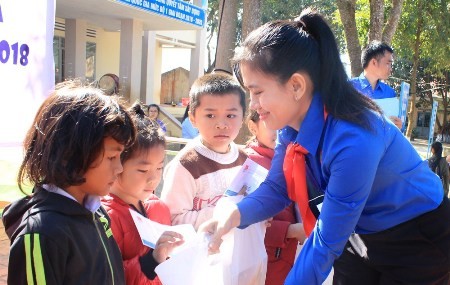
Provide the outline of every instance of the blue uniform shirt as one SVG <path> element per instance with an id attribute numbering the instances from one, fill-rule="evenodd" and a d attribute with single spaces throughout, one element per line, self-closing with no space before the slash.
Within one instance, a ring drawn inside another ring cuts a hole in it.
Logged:
<path id="1" fill-rule="evenodd" d="M 198 129 L 194 128 L 189 118 L 186 118 L 182 123 L 182 138 L 191 139 L 195 138 L 199 134 Z"/>
<path id="2" fill-rule="evenodd" d="M 354 87 L 356 89 L 368 97 L 369 97 L 373 99 L 378 99 L 391 98 L 396 97 L 395 91 L 391 87 L 384 83 L 380 81 L 378 81 L 374 90 L 372 90 L 372 87 L 370 83 L 366 78 L 362 72 L 359 77 L 357 77 L 350 79 L 350 81 Z"/>
<path id="3" fill-rule="evenodd" d="M 437 208 L 443 199 L 442 185 L 438 177 L 429 168 L 426 161 L 422 160 L 411 144 L 386 117 L 367 111 L 371 131 L 343 120 L 337 119 L 330 115 L 325 119 L 321 97 L 315 94 L 299 132 L 287 126 L 279 131 L 275 153 L 268 176 L 258 189 L 237 204 L 241 215 L 241 227 L 272 217 L 290 203 L 286 190 L 286 183 L 283 171 L 283 163 L 287 145 L 295 140 L 309 151 L 306 157 L 309 170 L 324 193 L 324 199 L 317 224 L 304 246 L 293 268 L 287 278 L 285 284 L 322 284 L 331 270 L 334 261 L 342 252 L 349 237 L 353 232 L 365 234 L 383 231 Z"/>

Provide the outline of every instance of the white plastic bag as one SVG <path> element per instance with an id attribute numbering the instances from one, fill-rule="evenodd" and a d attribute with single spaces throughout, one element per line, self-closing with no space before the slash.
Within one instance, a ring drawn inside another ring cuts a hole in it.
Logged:
<path id="1" fill-rule="evenodd" d="M 235 229 L 223 237 L 223 241 L 220 247 L 220 253 L 213 255 L 208 255 L 208 237 L 203 234 L 199 234 L 197 239 L 192 241 L 182 250 L 175 254 L 169 259 L 158 266 L 155 270 L 164 285 L 264 285 L 265 281 L 267 266 L 267 255 L 264 244 L 265 226 L 263 222 L 249 226 L 244 229 Z M 229 207 L 230 203 L 236 203 L 242 199 L 242 195 L 232 197 L 224 197 L 220 199 L 214 211 L 215 216 L 219 215 Z"/>
<path id="2" fill-rule="evenodd" d="M 224 237 L 220 250 L 221 259 L 223 264 L 224 285 L 264 285 L 267 268 L 267 255 L 264 242 L 266 228 L 263 221 L 252 225 L 244 229 L 235 229 Z M 223 212 L 227 212 L 227 208 L 230 203 L 234 204 L 240 201 L 244 197 L 240 196 L 234 196 L 230 197 L 224 197 L 220 199 L 214 211 L 214 216 L 221 216 Z"/>
<path id="3" fill-rule="evenodd" d="M 199 234 L 197 238 L 191 241 L 181 250 L 175 254 L 169 259 L 157 266 L 155 270 L 162 284 L 167 285 L 208 285 L 212 284 L 217 285 L 223 285 L 223 270 L 222 263 L 219 255 L 208 255 L 208 245 L 209 241 L 205 236 Z"/>

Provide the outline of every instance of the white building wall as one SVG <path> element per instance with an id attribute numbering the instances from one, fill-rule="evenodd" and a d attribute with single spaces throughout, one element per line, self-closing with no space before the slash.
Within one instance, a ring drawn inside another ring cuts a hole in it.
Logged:
<path id="1" fill-rule="evenodd" d="M 97 80 L 102 76 L 107 73 L 111 73 L 115 74 L 119 77 L 119 70 L 120 48 L 120 32 L 109 32 L 102 29 L 98 29 L 97 32 L 97 37 L 96 41 L 97 45 L 96 56 L 96 72 Z"/>

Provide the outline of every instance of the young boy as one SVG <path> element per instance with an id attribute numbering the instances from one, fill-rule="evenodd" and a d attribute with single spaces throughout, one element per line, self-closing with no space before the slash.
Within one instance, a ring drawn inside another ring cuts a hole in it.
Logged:
<path id="1" fill-rule="evenodd" d="M 125 147 L 133 142 L 135 137 L 135 128 L 130 117 L 121 104 L 112 97 L 106 96 L 98 89 L 83 87 L 69 81 L 59 88 L 43 102 L 28 133 L 24 142 L 25 156 L 19 170 L 18 183 L 21 191 L 25 182 L 34 184 L 33 194 L 17 201 L 6 208 L 3 215 L 3 221 L 8 236 L 11 240 L 8 274 L 8 284 L 124 284 L 124 274 L 120 252 L 114 239 L 110 227 L 110 220 L 106 212 L 101 206 L 99 196 L 107 195 L 117 176 L 122 170 L 120 156 Z"/>
<path id="2" fill-rule="evenodd" d="M 245 93 L 238 83 L 229 75 L 221 74 L 208 74 L 196 79 L 190 91 L 190 111 L 189 116 L 192 123 L 199 131 L 199 135 L 189 143 L 178 154 L 167 166 L 163 176 L 164 184 L 161 198 L 169 207 L 173 224 L 180 224 L 191 223 L 196 230 L 201 223 L 212 217 L 214 207 L 229 185 L 247 156 L 233 141 L 237 136 L 243 121 L 245 106 Z"/>

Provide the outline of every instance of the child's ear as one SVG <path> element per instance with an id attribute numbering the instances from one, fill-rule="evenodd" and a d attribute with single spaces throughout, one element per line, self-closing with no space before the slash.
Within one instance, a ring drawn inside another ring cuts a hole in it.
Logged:
<path id="1" fill-rule="evenodd" d="M 188 118 L 191 122 L 194 127 L 197 128 L 195 124 L 195 115 L 190 111 L 188 111 Z"/>

